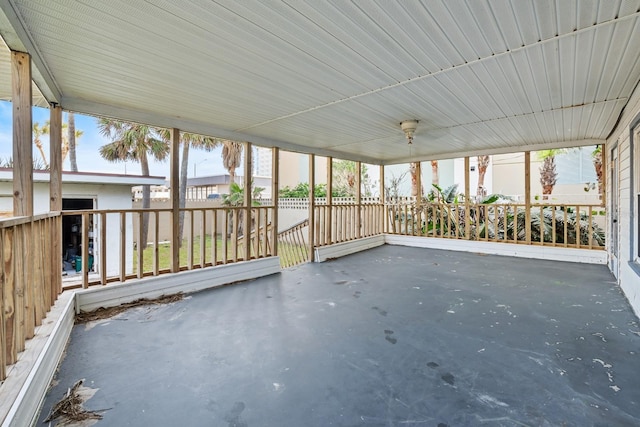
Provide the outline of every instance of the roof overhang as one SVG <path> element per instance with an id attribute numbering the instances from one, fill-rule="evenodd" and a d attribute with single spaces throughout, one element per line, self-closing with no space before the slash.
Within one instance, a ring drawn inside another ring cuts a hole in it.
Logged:
<path id="1" fill-rule="evenodd" d="M 149 177 L 133 175 L 125 175 L 101 173 L 73 172 L 62 171 L 62 180 L 63 184 L 89 184 L 133 186 L 140 185 L 165 185 L 165 177 L 149 176 Z M 50 175 L 48 171 L 36 171 L 33 171 L 33 179 L 34 183 L 50 183 Z M 13 181 L 13 173 L 12 169 L 0 169 L 0 182 L 5 181 Z"/>
<path id="2" fill-rule="evenodd" d="M 33 57 L 34 80 L 46 99 L 60 103 L 64 109 L 134 121 L 291 150 L 381 164 L 604 143 L 640 80 L 640 1 L 621 0 L 508 2 L 471 0 L 419 2 L 368 1 L 364 2 L 238 2 L 187 0 L 182 2 L 113 0 L 108 2 L 38 2 L 23 0 L 0 0 L 0 33 L 11 49 L 28 51 Z M 398 123 L 414 118 L 420 121 L 410 148 Z"/>

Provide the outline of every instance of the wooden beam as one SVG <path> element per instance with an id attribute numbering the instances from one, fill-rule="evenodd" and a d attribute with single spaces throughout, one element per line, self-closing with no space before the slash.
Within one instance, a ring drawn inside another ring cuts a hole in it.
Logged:
<path id="1" fill-rule="evenodd" d="M 54 212 L 62 210 L 62 108 L 58 106 L 52 106 L 50 110 L 50 127 L 49 131 L 50 147 L 50 211 Z"/>
<path id="2" fill-rule="evenodd" d="M 422 189 L 421 168 L 421 162 L 417 162 L 415 163 L 416 167 L 416 184 L 417 188 L 416 201 L 416 206 L 420 206 L 422 202 Z"/>
<path id="3" fill-rule="evenodd" d="M 606 206 L 607 194 L 607 177 L 608 171 L 607 167 L 608 161 L 607 148 L 605 144 L 601 144 L 600 147 L 601 151 L 602 173 L 602 192 L 600 196 L 600 206 Z"/>
<path id="4" fill-rule="evenodd" d="M 315 154 L 309 154 L 309 206 L 308 245 L 309 249 L 308 253 L 309 261 L 313 262 L 314 260 L 315 229 L 315 158 Z"/>
<path id="5" fill-rule="evenodd" d="M 356 162 L 356 200 L 355 223 L 355 238 L 359 238 L 362 237 L 361 232 L 361 227 L 362 197 L 362 193 L 361 172 L 362 166 L 361 162 Z"/>
<path id="6" fill-rule="evenodd" d="M 273 206 L 272 221 L 271 225 L 272 229 L 271 242 L 272 240 L 272 255 L 274 256 L 278 255 L 278 209 L 279 187 L 279 148 L 273 146 L 272 151 L 272 202 Z"/>
<path id="7" fill-rule="evenodd" d="M 50 109 L 50 124 L 49 131 L 50 147 L 49 160 L 50 168 L 49 172 L 50 176 L 49 192 L 50 194 L 50 211 L 54 212 L 58 212 L 62 211 L 62 108 L 54 105 Z M 54 273 L 62 271 L 62 241 L 61 218 L 60 221 L 52 221 L 51 239 L 52 249 L 51 269 Z M 52 275 L 53 281 L 51 288 L 56 295 L 62 291 L 62 282 L 61 275 L 56 273 Z M 107 253 L 101 252 L 99 257 L 103 258 Z"/>
<path id="8" fill-rule="evenodd" d="M 13 216 L 33 216 L 33 183 L 32 116 L 31 103 L 32 99 L 31 62 L 29 53 L 21 52 L 11 52 L 12 97 L 13 115 Z"/>
<path id="9" fill-rule="evenodd" d="M 525 169 L 525 183 L 524 181 L 525 189 L 525 229 L 526 243 L 531 244 L 531 180 L 530 168 L 531 166 L 530 151 L 527 151 L 524 153 L 525 157 L 524 163 Z"/>
<path id="10" fill-rule="evenodd" d="M 464 175 L 465 195 L 465 239 L 470 239 L 470 160 L 467 155 L 464 159 L 465 177 Z"/>
<path id="11" fill-rule="evenodd" d="M 180 133 L 180 129 L 172 128 L 170 138 L 170 179 L 171 217 L 171 257 L 170 264 L 171 272 L 175 273 L 179 271 L 179 254 L 180 250 L 179 221 L 180 214 L 179 201 L 179 159 Z"/>
<path id="12" fill-rule="evenodd" d="M 385 196 L 386 198 L 385 189 L 385 170 L 384 165 L 379 165 L 379 174 L 380 178 L 379 187 L 379 204 L 382 205 L 381 212 L 381 216 L 380 220 L 382 221 L 380 225 L 380 230 L 383 234 L 387 232 L 387 222 L 386 218 L 387 218 L 385 207 Z"/>
<path id="13" fill-rule="evenodd" d="M 252 148 L 251 143 L 245 141 L 244 146 L 244 204 L 245 210 L 243 232 L 245 252 L 243 256 L 245 260 L 251 260 L 251 241 L 252 197 Z"/>
<path id="14" fill-rule="evenodd" d="M 327 176 L 326 178 L 327 182 L 326 191 L 326 201 L 327 209 L 326 214 L 324 219 L 325 229 L 324 244 L 332 244 L 332 237 L 333 229 L 332 231 L 333 218 L 335 214 L 333 207 L 332 208 L 333 202 L 332 190 L 333 188 L 333 157 L 327 157 L 327 168 L 326 172 Z"/>

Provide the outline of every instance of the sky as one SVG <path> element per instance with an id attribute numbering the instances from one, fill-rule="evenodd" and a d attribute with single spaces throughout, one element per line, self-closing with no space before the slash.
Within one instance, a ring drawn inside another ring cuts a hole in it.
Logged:
<path id="1" fill-rule="evenodd" d="M 140 164 L 131 161 L 127 162 L 112 163 L 105 160 L 99 154 L 100 147 L 111 142 L 111 140 L 101 135 L 98 130 L 96 117 L 75 114 L 76 130 L 80 130 L 84 133 L 77 141 L 76 149 L 78 170 L 82 172 L 93 172 L 137 175 L 141 174 Z M 212 152 L 190 149 L 189 160 L 188 177 L 194 177 L 194 171 L 197 176 L 204 176 L 222 174 L 226 173 L 222 163 L 221 148 L 217 148 Z M 12 103 L 5 101 L 0 101 L 0 158 L 5 159 L 12 156 Z M 169 177 L 169 161 L 159 162 L 150 160 L 150 175 L 155 176 Z M 33 107 L 33 122 L 42 125 L 49 119 L 50 111 L 44 108 Z M 45 134 L 42 138 L 45 154 L 49 155 L 49 136 Z M 70 171 L 69 156 L 67 156 L 63 165 L 63 170 Z M 40 154 L 34 144 L 33 151 L 34 159 L 41 159 Z M 67 114 L 63 113 L 63 122 L 67 122 Z M 242 167 L 236 172 L 242 175 Z"/>

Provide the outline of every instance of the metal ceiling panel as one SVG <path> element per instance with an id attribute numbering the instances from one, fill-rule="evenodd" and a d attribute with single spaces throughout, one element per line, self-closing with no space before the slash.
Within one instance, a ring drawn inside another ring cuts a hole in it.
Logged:
<path id="1" fill-rule="evenodd" d="M 420 119 L 412 154 L 417 160 L 446 155 L 563 146 L 606 137 L 640 79 L 640 0 L 440 0 L 397 2 L 382 0 L 274 2 L 221 0 L 86 1 L 0 0 L 0 31 L 12 48 L 30 50 L 48 94 L 59 94 L 64 107 L 194 131 L 333 156 L 393 163 L 409 158 L 398 122 L 408 119 Z M 0 79 L 7 60 L 0 57 Z"/>

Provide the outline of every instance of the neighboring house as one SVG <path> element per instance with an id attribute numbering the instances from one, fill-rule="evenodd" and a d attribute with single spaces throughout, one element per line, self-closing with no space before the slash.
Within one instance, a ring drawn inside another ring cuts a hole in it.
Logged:
<path id="1" fill-rule="evenodd" d="M 215 196 L 212 195 L 218 195 L 229 194 L 230 182 L 230 176 L 227 174 L 216 175 L 190 178 L 187 179 L 187 189 L 186 200 L 204 200 Z M 253 176 L 253 185 L 264 189 L 260 195 L 264 198 L 271 198 L 271 178 L 262 176 Z M 242 186 L 244 177 L 240 175 L 236 175 L 235 182 Z"/>
<path id="2" fill-rule="evenodd" d="M 85 210 L 90 209 L 113 210 L 132 209 L 132 195 L 131 190 L 133 186 L 146 184 L 153 185 L 160 185 L 164 183 L 164 177 L 143 177 L 139 176 L 77 172 L 62 172 L 62 202 L 63 210 Z M 74 270 L 74 256 L 81 254 L 81 215 L 69 215 L 62 218 L 63 251 L 62 255 L 67 270 Z M 34 214 L 49 212 L 49 171 L 34 171 Z M 0 169 L 0 214 L 4 217 L 12 217 L 13 203 L 13 169 Z M 106 242 L 108 248 L 118 248 L 120 244 L 120 228 L 119 219 L 110 214 L 107 219 Z M 100 246 L 99 235 L 92 230 L 97 230 L 98 217 L 94 217 L 90 229 L 90 252 L 94 255 L 93 271 L 97 272 L 101 255 L 98 250 Z M 133 226 L 131 221 L 126 222 L 126 250 L 129 254 L 133 253 Z M 107 275 L 117 275 L 119 271 L 118 257 L 108 257 Z M 133 257 L 128 256 L 126 270 L 129 273 L 133 271 Z"/>

